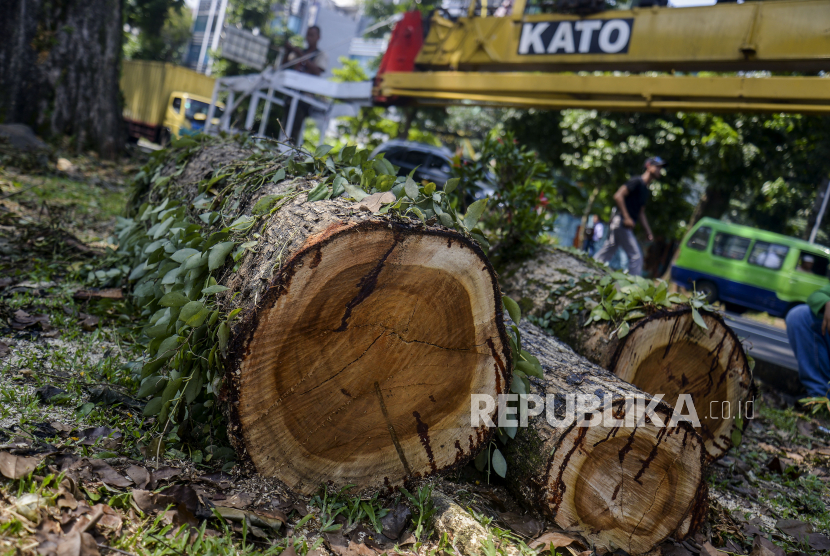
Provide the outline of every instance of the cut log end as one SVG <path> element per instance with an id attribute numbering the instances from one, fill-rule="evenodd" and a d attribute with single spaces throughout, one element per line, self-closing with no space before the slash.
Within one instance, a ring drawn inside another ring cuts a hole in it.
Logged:
<path id="1" fill-rule="evenodd" d="M 488 430 L 470 428 L 470 393 L 496 395 L 509 386 L 509 354 L 501 321 L 501 303 L 494 272 L 479 248 L 455 233 L 372 221 L 334 227 L 311 239 L 283 267 L 266 296 L 244 322 L 248 330 L 237 345 L 238 372 L 234 373 L 236 403 L 232 420 L 238 423 L 246 453 L 260 474 L 277 476 L 298 493 L 311 493 L 323 482 L 354 484 L 359 488 L 400 484 L 406 477 L 439 472 L 465 463 L 489 437 Z"/>
<path id="2" fill-rule="evenodd" d="M 695 324 L 691 309 L 678 309 L 668 312 L 658 313 L 638 323 L 619 346 L 610 368 L 617 376 L 654 395 L 664 393 L 663 401 L 675 408 L 680 394 L 690 394 L 700 423 L 699 432 L 703 440 L 709 459 L 715 459 L 723 455 L 732 445 L 731 434 L 736 425 L 736 419 L 745 414 L 747 400 L 751 399 L 752 377 L 744 351 L 737 337 L 721 318 L 710 313 L 700 312 L 708 330 Z"/>
<path id="3" fill-rule="evenodd" d="M 548 506 L 557 523 L 565 529 L 591 533 L 596 542 L 612 550 L 619 548 L 634 554 L 648 552 L 657 541 L 689 530 L 696 516 L 691 514 L 704 505 L 699 502 L 702 468 L 702 448 L 692 429 L 686 426 L 656 429 L 652 424 L 633 429 L 628 428 L 610 429 L 604 427 L 574 428 L 563 438 L 550 462 L 550 468 L 558 471 L 549 476 L 546 491 L 549 495 Z"/>

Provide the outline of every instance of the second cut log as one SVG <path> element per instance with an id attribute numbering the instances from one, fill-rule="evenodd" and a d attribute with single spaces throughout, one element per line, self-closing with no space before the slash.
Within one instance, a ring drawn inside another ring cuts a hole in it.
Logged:
<path id="1" fill-rule="evenodd" d="M 503 291 L 519 303 L 524 313 L 541 317 L 548 312 L 561 316 L 568 309 L 568 318 L 550 323 L 553 333 L 581 355 L 652 395 L 662 394 L 666 403 L 674 408 L 681 393 L 690 395 L 700 422 L 698 431 L 703 439 L 709 459 L 719 459 L 733 444 L 733 433 L 741 428 L 742 416 L 754 409 L 746 405 L 753 397 L 752 375 L 746 355 L 738 337 L 719 315 L 700 310 L 706 329 L 695 323 L 690 307 L 677 305 L 631 322 L 630 332 L 620 339 L 615 332 L 616 326 L 607 320 L 585 325 L 590 311 L 584 307 L 573 310 L 574 304 L 596 296 L 598 280 L 609 274 L 609 269 L 585 256 L 554 248 L 539 251 L 535 257 L 507 271 L 502 281 Z"/>

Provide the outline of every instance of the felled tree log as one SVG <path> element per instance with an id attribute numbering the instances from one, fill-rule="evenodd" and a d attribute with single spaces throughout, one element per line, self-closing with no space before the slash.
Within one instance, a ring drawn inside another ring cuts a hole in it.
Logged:
<path id="1" fill-rule="evenodd" d="M 169 182 L 167 194 L 186 201 L 194 220 L 224 200 L 221 221 L 228 223 L 253 214 L 258 217 L 242 221 L 250 228 L 233 237 L 249 250 L 238 260 L 238 270 L 227 265 L 214 277 L 229 290 L 218 295 L 224 312 L 241 309 L 240 317 L 230 329 L 223 394 L 229 420 L 229 435 L 240 457 L 263 475 L 276 477 L 297 493 L 312 494 L 322 483 L 353 484 L 358 488 L 394 486 L 408 478 L 434 474 L 464 465 L 489 439 L 490 430 L 470 428 L 470 394 L 496 395 L 509 387 L 511 360 L 503 325 L 500 293 L 493 269 L 477 243 L 454 230 L 392 215 L 372 213 L 346 197 L 309 201 L 309 192 L 318 185 L 319 176 L 293 175 L 289 164 L 287 177 L 278 159 L 254 156 L 248 170 L 226 166 L 255 153 L 235 144 L 210 144 L 192 154 L 181 175 Z M 233 191 L 219 182 L 194 205 L 205 179 L 228 172 L 244 176 Z M 173 176 L 172 164 L 162 173 Z"/>
<path id="2" fill-rule="evenodd" d="M 688 422 L 680 421 L 671 426 L 672 409 L 659 403 L 653 412 L 665 426 L 661 428 L 656 421 L 638 417 L 635 405 L 627 405 L 625 399 L 642 398 L 646 403 L 652 398 L 632 385 L 589 362 L 533 324 L 521 325 L 522 347 L 539 359 L 544 371 L 544 379 L 531 378 L 532 394 L 546 396 L 546 411 L 538 415 L 529 414 L 527 427 L 520 427 L 514 440 L 507 444 L 508 481 L 510 489 L 528 505 L 554 520 L 562 528 L 582 535 L 591 542 L 610 550 L 620 549 L 633 554 L 646 553 L 669 536 L 681 539 L 701 525 L 706 513 L 705 450 L 701 439 Z M 622 425 L 599 420 L 595 426 L 579 426 L 580 416 L 569 422 L 566 394 L 580 394 L 609 400 L 608 416 L 622 420 Z"/>
<path id="3" fill-rule="evenodd" d="M 580 303 L 589 297 L 597 297 L 597 281 L 608 274 L 608 268 L 584 256 L 553 248 L 541 251 L 533 258 L 509 270 L 501 283 L 506 294 L 518 302 L 524 313 L 537 316 L 568 314 L 565 320 L 552 320 L 549 326 L 556 335 L 581 355 L 652 395 L 663 394 L 665 402 L 674 408 L 681 393 L 691 395 L 700 423 L 698 431 L 704 440 L 709 459 L 720 458 L 733 444 L 732 436 L 745 424 L 746 402 L 753 397 L 752 374 L 743 348 L 737 336 L 719 315 L 701 310 L 700 314 L 708 329 L 695 324 L 690 306 L 678 306 L 654 312 L 639 320 L 630 321 L 630 332 L 620 339 L 615 332 L 615 325 L 606 320 L 585 325 L 591 311 Z"/>

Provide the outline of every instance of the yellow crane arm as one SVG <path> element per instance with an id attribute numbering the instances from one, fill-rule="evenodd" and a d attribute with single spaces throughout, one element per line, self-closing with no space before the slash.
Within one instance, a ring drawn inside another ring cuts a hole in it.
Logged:
<path id="1" fill-rule="evenodd" d="M 556 14 L 533 14 L 536 0 L 516 0 L 509 15 L 502 17 L 463 17 L 454 22 L 439 15 L 434 18 L 415 64 L 424 69 L 459 69 L 485 71 L 732 71 L 738 70 L 817 71 L 830 69 L 830 0 L 765 1 L 686 8 L 638 8 L 622 11 L 607 11 L 585 17 Z"/>
<path id="2" fill-rule="evenodd" d="M 515 0 L 512 12 L 503 17 L 481 16 L 462 17 L 455 21 L 435 14 L 424 42 L 414 60 L 415 71 L 390 71 L 379 74 L 374 93 L 377 100 L 389 103 L 506 105 L 555 109 L 573 107 L 609 110 L 768 111 L 830 113 L 830 78 L 819 75 L 830 66 L 830 0 L 769 1 L 675 9 L 654 7 L 621 11 L 608 11 L 585 17 L 538 13 L 541 0 Z M 629 74 L 635 72 L 750 71 L 755 70 L 813 72 L 820 76 L 770 77 L 756 73 L 732 76 Z M 469 10 L 488 14 L 477 3 Z M 611 74 L 586 73 L 603 71 Z"/>

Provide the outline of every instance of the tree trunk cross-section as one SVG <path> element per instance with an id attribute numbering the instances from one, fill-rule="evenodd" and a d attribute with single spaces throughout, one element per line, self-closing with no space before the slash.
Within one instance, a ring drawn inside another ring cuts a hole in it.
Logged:
<path id="1" fill-rule="evenodd" d="M 718 314 L 699 311 L 709 330 L 703 329 L 694 323 L 690 306 L 678 306 L 632 322 L 630 332 L 622 338 L 617 338 L 613 324 L 603 321 L 584 326 L 590 311 L 584 309 L 571 315 L 567 321 L 553 324 L 553 332 L 581 355 L 652 395 L 663 394 L 665 402 L 674 408 L 680 394 L 690 394 L 700 423 L 698 431 L 703 439 L 709 459 L 718 459 L 732 446 L 731 433 L 737 427 L 736 419 L 746 415 L 746 403 L 753 398 L 752 374 L 743 347 L 734 332 Z M 522 305 L 523 312 L 540 316 L 550 310 L 559 315 L 573 302 L 583 297 L 596 295 L 596 285 L 584 279 L 602 277 L 608 273 L 607 269 L 594 261 L 559 249 L 547 249 L 508 272 L 503 284 L 505 292 Z M 574 280 L 574 287 L 564 295 L 553 295 L 551 291 Z"/>
<path id="2" fill-rule="evenodd" d="M 240 259 L 237 272 L 228 269 L 216 280 L 231 289 L 218 295 L 225 310 L 243 309 L 232 330 L 226 362 L 225 402 L 230 421 L 229 436 L 243 461 L 251 462 L 260 474 L 276 477 L 297 493 L 312 494 L 322 483 L 353 484 L 359 489 L 396 486 L 409 478 L 429 475 L 462 466 L 489 441 L 492 430 L 470 427 L 470 394 L 497 395 L 510 387 L 511 360 L 503 323 L 501 297 L 493 268 L 476 242 L 452 230 L 390 215 L 371 214 L 345 198 L 308 202 L 306 193 L 318 184 L 314 178 L 289 176 L 277 183 L 266 183 L 252 195 L 242 196 L 237 207 L 230 201 L 226 222 L 248 213 L 264 196 L 289 194 L 285 205 L 262 219 L 239 242 L 258 237 L 256 246 Z M 187 201 L 196 197 L 196 183 L 231 161 L 243 159 L 251 153 L 232 144 L 206 147 L 192 157 L 172 191 Z"/>
<path id="3" fill-rule="evenodd" d="M 543 380 L 531 379 L 534 393 L 547 396 L 547 409 L 541 415 L 529 416 L 528 427 L 519 427 L 516 439 L 508 444 L 507 455 L 510 488 L 523 500 L 549 517 L 566 530 L 580 533 L 590 541 L 609 550 L 622 549 L 631 554 L 646 553 L 669 536 L 681 539 L 701 525 L 706 513 L 705 450 L 700 437 L 688 423 L 682 421 L 669 427 L 672 409 L 661 403 L 654 412 L 665 424 L 662 428 L 649 419 L 629 426 L 609 425 L 602 421 L 591 427 L 577 426 L 576 422 L 551 424 L 548 418 L 564 419 L 566 410 L 565 394 L 583 394 L 609 400 L 613 417 L 623 420 L 632 407 L 624 399 L 643 398 L 650 401 L 650 396 L 577 355 L 569 348 L 533 325 L 525 323 L 521 327 L 523 347 L 540 360 L 545 376 Z"/>
<path id="4" fill-rule="evenodd" d="M 248 453 L 260 473 L 277 476 L 299 491 L 310 492 L 326 481 L 357 484 L 398 482 L 401 477 L 431 473 L 466 462 L 483 438 L 483 433 L 469 428 L 469 393 L 505 390 L 504 357 L 498 353 L 499 332 L 495 322 L 497 292 L 480 251 L 454 233 L 426 230 L 371 220 L 364 223 L 342 222 L 307 238 L 302 249 L 288 260 L 257 309 L 245 320 L 236 350 L 238 375 L 235 381 L 238 420 Z"/>

